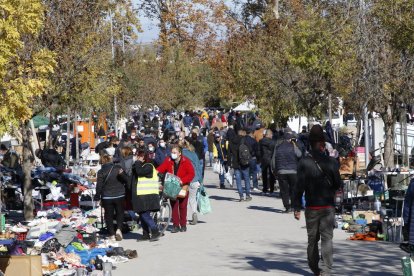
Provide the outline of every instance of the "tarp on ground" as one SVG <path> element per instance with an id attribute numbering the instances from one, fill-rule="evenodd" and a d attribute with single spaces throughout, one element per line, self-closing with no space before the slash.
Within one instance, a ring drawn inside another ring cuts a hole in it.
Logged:
<path id="1" fill-rule="evenodd" d="M 237 111 L 245 112 L 254 110 L 257 107 L 250 101 L 246 101 L 242 103 L 232 110 Z"/>

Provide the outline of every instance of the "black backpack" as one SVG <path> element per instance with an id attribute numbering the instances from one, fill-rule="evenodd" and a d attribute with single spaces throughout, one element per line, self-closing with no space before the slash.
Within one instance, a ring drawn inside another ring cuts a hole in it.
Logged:
<path id="1" fill-rule="evenodd" d="M 245 144 L 245 140 L 243 138 L 242 140 L 238 150 L 239 158 L 239 164 L 243 166 L 247 166 L 252 158 L 249 147 Z"/>

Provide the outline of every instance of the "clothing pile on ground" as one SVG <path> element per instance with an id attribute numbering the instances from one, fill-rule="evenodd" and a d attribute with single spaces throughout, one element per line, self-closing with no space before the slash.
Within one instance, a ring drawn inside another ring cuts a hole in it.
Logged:
<path id="1" fill-rule="evenodd" d="M 6 220 L 4 234 L 0 236 L 0 256 L 8 256 L 41 255 L 43 275 L 75 275 L 70 272 L 76 273 L 76 269 L 82 268 L 89 272 L 97 270 L 102 270 L 103 263 L 109 262 L 115 265 L 137 257 L 137 252 L 134 250 L 125 250 L 119 246 L 117 242 L 113 242 L 108 240 L 100 239 L 98 226 L 100 222 L 100 217 L 101 213 L 99 209 L 94 209 L 86 213 L 80 209 L 76 208 L 69 210 L 65 210 L 58 208 L 54 208 L 46 211 L 39 211 L 35 219 L 30 222 L 23 222 L 12 225 L 12 222 Z"/>

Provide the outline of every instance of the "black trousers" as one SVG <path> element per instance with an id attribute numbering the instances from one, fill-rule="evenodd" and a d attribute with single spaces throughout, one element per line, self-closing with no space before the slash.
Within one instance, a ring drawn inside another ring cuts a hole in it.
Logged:
<path id="1" fill-rule="evenodd" d="M 283 206 L 287 209 L 291 208 L 291 204 L 293 200 L 293 190 L 296 183 L 297 178 L 297 174 L 279 174 L 278 177 L 280 189 L 280 193 L 282 198 Z"/>
<path id="2" fill-rule="evenodd" d="M 118 229 L 122 230 L 122 226 L 124 219 L 124 203 L 125 199 L 123 196 L 122 198 L 112 199 L 103 199 L 102 201 L 102 205 L 105 211 L 105 222 L 110 236 L 116 235 L 115 234 L 114 224 L 113 222 L 115 217 L 116 219 Z"/>
<path id="3" fill-rule="evenodd" d="M 268 165 L 262 166 L 262 172 L 263 188 L 263 192 L 265 193 L 269 192 L 272 193 L 274 192 L 275 184 L 275 178 L 271 170 L 271 166 L 270 164 Z"/>

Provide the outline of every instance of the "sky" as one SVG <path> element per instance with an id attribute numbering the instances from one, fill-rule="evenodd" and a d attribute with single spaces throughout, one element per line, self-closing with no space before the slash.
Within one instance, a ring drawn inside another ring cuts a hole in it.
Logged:
<path id="1" fill-rule="evenodd" d="M 151 42 L 157 39 L 159 34 L 159 29 L 156 21 L 152 21 L 144 16 L 141 12 L 139 16 L 143 32 L 138 34 L 138 42 L 142 43 L 146 43 Z M 133 3 L 136 8 L 138 4 L 141 0 L 132 0 Z M 225 2 L 231 6 L 233 6 L 232 5 L 230 0 L 226 0 Z"/>
<path id="2" fill-rule="evenodd" d="M 152 21 L 144 16 L 141 12 L 139 16 L 143 32 L 138 34 L 138 42 L 142 43 L 146 43 L 151 42 L 157 39 L 159 34 L 159 30 L 157 26 L 157 22 Z M 134 0 L 132 1 L 135 7 L 137 7 L 138 3 L 141 0 Z"/>

